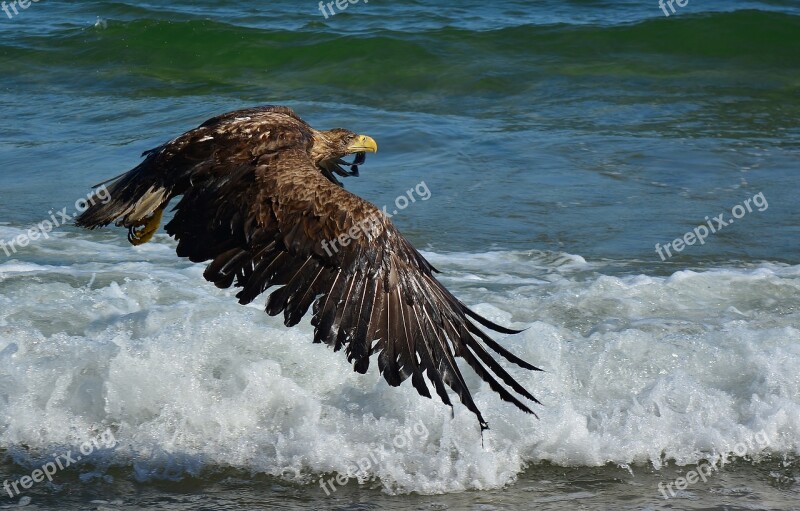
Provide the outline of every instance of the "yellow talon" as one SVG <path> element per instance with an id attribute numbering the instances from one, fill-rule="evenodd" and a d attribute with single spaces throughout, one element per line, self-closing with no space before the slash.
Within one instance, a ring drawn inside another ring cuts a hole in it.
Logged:
<path id="1" fill-rule="evenodd" d="M 132 245 L 137 246 L 146 243 L 151 240 L 153 236 L 158 229 L 163 215 L 163 208 L 160 208 L 153 213 L 153 215 L 144 222 L 135 226 L 129 227 L 128 240 Z"/>

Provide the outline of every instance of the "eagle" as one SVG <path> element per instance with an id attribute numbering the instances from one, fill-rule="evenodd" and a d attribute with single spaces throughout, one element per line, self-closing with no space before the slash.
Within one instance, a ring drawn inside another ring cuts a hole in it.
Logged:
<path id="1" fill-rule="evenodd" d="M 294 327 L 312 307 L 313 341 L 345 352 L 357 373 L 366 373 L 372 356 L 376 356 L 380 373 L 389 385 L 398 386 L 409 377 L 418 394 L 431 399 L 432 390 L 453 410 L 447 386 L 477 418 L 482 431 L 489 427 L 476 405 L 455 359 L 459 356 L 503 399 L 536 416 L 521 397 L 541 405 L 490 353 L 490 349 L 512 363 L 534 372 L 541 370 L 508 351 L 479 327 L 507 335 L 521 332 L 497 324 L 469 309 L 433 276 L 439 272 L 404 238 L 381 209 L 344 189 L 339 177 L 356 176 L 366 154 L 378 152 L 375 139 L 345 129 L 315 130 L 288 107 L 269 105 L 224 113 L 162 145 L 142 153 L 143 161 L 130 171 L 93 187 L 104 187 L 104 201 L 90 201 L 91 205 L 76 219 L 76 225 L 92 229 L 114 224 L 128 229 L 128 241 L 135 246 L 149 241 L 160 226 L 165 208 L 174 199 L 179 199 L 164 230 L 177 241 L 177 255 L 198 263 L 208 262 L 203 277 L 220 288 L 237 287 L 239 304 L 247 304 L 272 287 L 265 308 L 271 317 L 283 313 L 284 325 Z M 354 154 L 352 163 L 343 159 Z"/>

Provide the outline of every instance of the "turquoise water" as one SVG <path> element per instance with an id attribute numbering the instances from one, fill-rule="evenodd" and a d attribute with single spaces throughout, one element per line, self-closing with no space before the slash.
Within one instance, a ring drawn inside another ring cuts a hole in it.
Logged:
<path id="1" fill-rule="evenodd" d="M 793 1 L 691 1 L 666 17 L 655 1 L 494 2 L 362 1 L 325 18 L 315 2 L 68 2 L 44 0 L 0 21 L 0 241 L 7 243 L 87 194 L 90 186 L 136 165 L 140 153 L 226 110 L 267 103 L 289 105 L 317 128 L 345 127 L 374 137 L 381 148 L 345 186 L 390 212 L 396 197 L 424 181 L 432 196 L 401 211 L 392 219 L 443 273 L 442 279 L 460 297 L 493 319 L 529 329 L 502 342 L 548 370 L 544 376 L 514 373 L 546 403 L 533 424 L 473 379 L 468 380 L 493 427 L 483 445 L 464 410 L 424 400 L 406 386 L 391 390 L 376 374 L 354 375 L 341 355 L 311 344 L 307 321 L 291 330 L 202 281 L 202 267 L 175 258 L 173 242 L 161 233 L 153 244 L 130 249 L 121 230 L 86 232 L 66 224 L 43 239 L 0 255 L 0 477 L 15 480 L 39 466 L 49 453 L 82 443 L 93 431 L 113 428 L 120 446 L 25 492 L 35 507 L 261 509 L 281 503 L 298 508 L 518 508 L 535 501 L 540 508 L 797 507 L 796 455 L 800 441 L 799 398 L 800 216 L 797 200 L 800 141 L 800 5 Z M 715 477 L 665 501 L 656 487 L 743 443 L 748 451 Z M 356 476 L 351 468 L 376 444 L 386 444 L 422 416 L 429 434 Z M 331 497 L 321 490 L 320 480 L 350 472 L 351 483 Z M 762 430 L 770 440 L 767 450 L 751 441 Z M 720 228 L 697 242 L 700 226 Z M 660 257 L 655 245 L 670 247 L 672 257 Z"/>

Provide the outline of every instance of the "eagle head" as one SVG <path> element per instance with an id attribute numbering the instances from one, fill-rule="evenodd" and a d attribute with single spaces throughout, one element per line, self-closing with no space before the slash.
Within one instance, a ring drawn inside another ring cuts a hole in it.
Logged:
<path id="1" fill-rule="evenodd" d="M 377 144 L 373 138 L 366 135 L 358 134 L 342 128 L 337 128 L 332 130 L 316 131 L 312 151 L 312 157 L 328 178 L 335 182 L 340 184 L 330 173 L 335 173 L 344 177 L 359 175 L 358 166 L 365 162 L 365 154 L 368 152 L 377 153 Z M 343 158 L 350 154 L 355 154 L 354 162 L 346 162 Z M 351 168 L 347 170 L 341 166 Z"/>

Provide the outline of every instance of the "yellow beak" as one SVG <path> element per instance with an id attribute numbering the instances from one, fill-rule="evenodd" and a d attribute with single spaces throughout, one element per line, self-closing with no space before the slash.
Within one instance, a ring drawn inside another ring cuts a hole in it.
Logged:
<path id="1" fill-rule="evenodd" d="M 377 153 L 377 144 L 374 139 L 366 135 L 358 135 L 353 142 L 347 148 L 349 153 L 366 152 Z"/>

